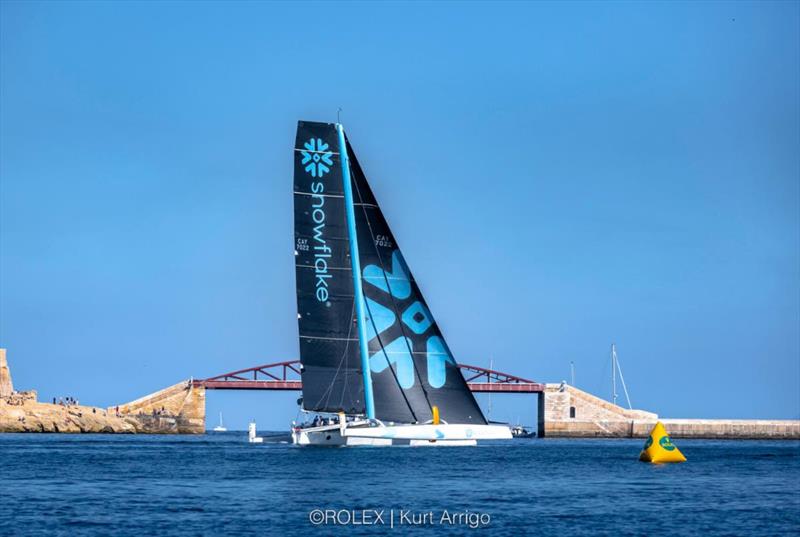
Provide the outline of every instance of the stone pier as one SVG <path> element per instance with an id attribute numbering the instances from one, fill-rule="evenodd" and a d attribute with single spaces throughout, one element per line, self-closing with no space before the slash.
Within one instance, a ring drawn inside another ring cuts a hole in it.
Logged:
<path id="1" fill-rule="evenodd" d="M 546 437 L 572 437 L 645 438 L 659 419 L 657 414 L 641 410 L 626 409 L 566 384 L 547 384 L 545 391 L 539 395 L 539 435 Z M 660 418 L 672 438 L 746 439 L 800 439 L 800 420 L 739 420 L 717 419 L 668 419 Z"/>
<path id="2" fill-rule="evenodd" d="M 191 381 L 184 381 L 125 404 L 107 408 L 108 412 L 117 415 L 133 425 L 137 432 L 156 433 L 201 434 L 205 433 L 205 405 L 206 391 L 204 387 L 193 386 Z"/>

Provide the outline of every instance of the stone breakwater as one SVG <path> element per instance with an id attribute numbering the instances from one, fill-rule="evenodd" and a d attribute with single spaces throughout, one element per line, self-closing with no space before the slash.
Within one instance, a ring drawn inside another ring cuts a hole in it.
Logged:
<path id="1" fill-rule="evenodd" d="M 539 434 L 546 437 L 599 438 L 646 438 L 657 421 L 661 421 L 671 436 L 677 438 L 731 439 L 800 439 L 800 420 L 742 420 L 720 419 L 677 419 L 661 418 L 656 414 L 647 411 L 623 408 L 574 387 L 563 384 L 547 384 L 539 402 Z"/>
<path id="2" fill-rule="evenodd" d="M 34 432 L 57 433 L 133 433 L 138 432 L 134 424 L 101 408 L 78 405 L 62 405 L 36 402 L 36 391 L 18 392 L 10 396 L 0 398 L 0 432 Z"/>
<path id="3" fill-rule="evenodd" d="M 205 388 L 193 386 L 190 381 L 184 381 L 129 403 L 107 408 L 103 408 L 72 404 L 54 404 L 38 402 L 36 390 L 18 391 L 14 389 L 5 349 L 0 349 L 0 432 L 83 433 L 203 434 L 205 430 Z"/>
<path id="4" fill-rule="evenodd" d="M 0 432 L 83 433 L 135 433 L 158 434 L 201 434 L 205 432 L 204 408 L 204 388 L 193 388 L 189 382 L 183 382 L 132 403 L 106 408 L 77 405 L 54 404 L 38 402 L 35 391 L 19 392 L 0 398 Z M 203 413 L 199 416 L 198 409 Z"/>

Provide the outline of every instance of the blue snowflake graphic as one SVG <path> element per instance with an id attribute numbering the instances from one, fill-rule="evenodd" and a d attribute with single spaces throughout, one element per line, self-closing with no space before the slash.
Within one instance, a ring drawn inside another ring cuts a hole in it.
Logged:
<path id="1" fill-rule="evenodd" d="M 300 151 L 303 157 L 302 164 L 305 165 L 305 171 L 309 172 L 314 177 L 321 177 L 330 171 L 330 168 L 333 164 L 331 157 L 333 153 L 329 150 L 329 144 L 325 143 L 319 138 L 312 138 L 303 145 L 308 151 Z"/>
<path id="2" fill-rule="evenodd" d="M 392 255 L 392 267 L 391 272 L 376 265 L 367 265 L 362 272 L 363 281 L 370 284 L 368 294 L 373 294 L 373 298 L 366 297 L 367 340 L 372 342 L 370 358 L 370 371 L 380 373 L 391 366 L 401 388 L 409 390 L 415 383 L 414 353 L 425 354 L 427 361 L 427 379 L 430 386 L 436 389 L 443 387 L 447 380 L 447 363 L 456 365 L 441 336 L 428 330 L 434 325 L 433 317 L 427 307 L 413 292 L 409 270 L 399 250 L 395 250 Z M 400 320 L 410 331 L 397 332 L 398 316 L 391 307 L 383 305 L 378 297 L 390 295 L 395 306 L 401 311 Z M 375 347 L 374 342 L 379 337 L 380 347 Z"/>

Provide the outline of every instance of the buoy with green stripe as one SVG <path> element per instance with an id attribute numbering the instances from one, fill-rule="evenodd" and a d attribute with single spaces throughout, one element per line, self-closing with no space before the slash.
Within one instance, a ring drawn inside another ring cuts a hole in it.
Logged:
<path id="1" fill-rule="evenodd" d="M 673 443 L 662 423 L 659 421 L 651 431 L 638 460 L 645 462 L 658 463 L 670 463 L 685 462 L 687 459 Z"/>

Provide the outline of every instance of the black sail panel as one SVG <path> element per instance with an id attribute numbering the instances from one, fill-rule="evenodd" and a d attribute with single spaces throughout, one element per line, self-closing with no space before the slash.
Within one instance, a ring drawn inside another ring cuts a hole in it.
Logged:
<path id="1" fill-rule="evenodd" d="M 400 249 L 382 213 L 348 141 L 347 148 L 351 170 L 361 273 L 366 306 L 367 330 L 371 376 L 373 383 L 376 417 L 383 420 L 425 422 L 432 418 L 432 405 L 439 408 L 441 418 L 450 423 L 486 424 L 485 419 L 434 319 L 404 259 Z"/>
<path id="2" fill-rule="evenodd" d="M 360 414 L 365 411 L 363 383 L 354 302 L 353 281 L 343 191 L 342 173 L 337 132 L 334 124 L 302 122 L 298 123 L 294 155 L 295 256 L 300 355 L 302 365 L 303 407 L 308 410 Z"/>

